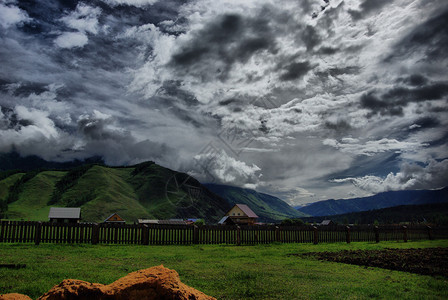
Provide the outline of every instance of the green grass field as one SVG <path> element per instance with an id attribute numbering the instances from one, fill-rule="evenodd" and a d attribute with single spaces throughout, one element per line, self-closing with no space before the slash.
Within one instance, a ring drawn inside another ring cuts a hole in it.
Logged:
<path id="1" fill-rule="evenodd" d="M 341 243 L 313 245 L 309 244 L 277 244 L 250 246 L 205 245 L 183 246 L 74 245 L 42 244 L 38 246 L 31 244 L 0 244 L 0 264 L 26 264 L 26 268 L 14 269 L 0 268 L 0 293 L 19 292 L 36 298 L 64 279 L 70 278 L 108 284 L 133 271 L 162 264 L 178 272 L 182 281 L 187 284 L 219 299 L 448 299 L 448 278 L 425 276 L 397 271 L 328 262 L 288 255 L 309 252 L 366 249 L 448 247 L 448 240 L 409 242 L 354 243 L 348 244 Z"/>

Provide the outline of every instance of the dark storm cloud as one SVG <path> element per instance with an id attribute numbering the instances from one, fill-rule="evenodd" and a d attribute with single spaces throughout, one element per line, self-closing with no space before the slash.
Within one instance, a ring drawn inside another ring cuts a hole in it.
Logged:
<path id="1" fill-rule="evenodd" d="M 313 69 L 313 67 L 310 63 L 309 61 L 304 61 L 302 62 L 295 62 L 288 65 L 284 68 L 286 70 L 279 76 L 280 80 L 284 81 L 288 81 L 295 80 L 301 78 L 306 75 L 309 71 Z"/>
<path id="2" fill-rule="evenodd" d="M 169 161 L 173 156 L 177 155 L 177 151 L 163 143 L 154 142 L 149 139 L 138 141 L 132 136 L 131 132 L 124 129 L 109 127 L 115 123 L 114 118 L 110 116 L 98 115 L 82 115 L 78 121 L 78 131 L 84 136 L 85 144 L 83 147 L 83 151 L 92 155 L 99 155 L 103 156 L 106 162 L 113 165 L 146 160 Z"/>
<path id="3" fill-rule="evenodd" d="M 32 120 L 23 119 L 19 118 L 15 111 L 13 109 L 6 107 L 0 105 L 0 112 L 4 116 L 0 117 L 0 129 L 2 130 L 6 130 L 10 129 L 19 130 L 23 127 L 25 127 L 33 124 Z"/>
<path id="4" fill-rule="evenodd" d="M 415 129 L 419 129 L 436 128 L 440 126 L 441 124 L 440 122 L 437 118 L 429 116 L 427 116 L 418 119 L 414 121 L 414 125 L 415 124 L 419 127 Z"/>
<path id="5" fill-rule="evenodd" d="M 117 140 L 124 140 L 128 139 L 129 135 L 128 133 L 117 131 L 119 130 L 110 130 L 105 128 L 112 123 L 112 118 L 98 118 L 94 116 L 82 116 L 78 122 L 78 129 L 83 135 L 89 139 L 96 140 L 104 140 L 108 139 Z"/>
<path id="6" fill-rule="evenodd" d="M 321 47 L 317 52 L 319 54 L 328 55 L 332 55 L 340 51 L 338 48 L 330 47 L 329 47 L 323 46 L 325 47 Z"/>
<path id="7" fill-rule="evenodd" d="M 25 33 L 33 35 L 41 35 L 42 37 L 46 37 L 54 30 L 58 30 L 58 19 L 63 16 L 64 12 L 67 11 L 74 10 L 78 4 L 77 1 L 50 1 L 43 0 L 39 1 L 21 1 L 18 3 L 18 7 L 26 12 L 32 19 L 32 21 L 25 24 L 21 28 Z"/>
<path id="8" fill-rule="evenodd" d="M 125 5 L 111 6 L 101 0 L 92 0 L 83 2 L 94 7 L 100 7 L 103 13 L 99 20 L 101 24 L 107 23 L 112 26 L 110 29 L 114 31 L 125 24 L 127 26 L 136 26 L 149 23 L 156 24 L 166 20 L 174 20 L 178 15 L 178 8 L 186 1 L 180 0 L 170 0 L 158 1 L 151 6 L 150 9 L 142 9 L 138 7 Z M 57 1 L 49 0 L 40 0 L 38 1 L 19 1 L 18 7 L 26 12 L 33 20 L 22 27 L 23 30 L 29 33 L 48 33 L 53 30 L 61 30 L 61 25 L 59 19 L 63 16 L 76 9 L 77 5 L 84 1 L 70 1 L 61 0 Z"/>
<path id="9" fill-rule="evenodd" d="M 268 19 L 263 16 L 255 18 L 245 18 L 236 14 L 228 14 L 222 16 L 216 21 L 207 25 L 204 29 L 194 34 L 193 39 L 183 46 L 180 51 L 172 56 L 171 65 L 176 68 L 180 68 L 187 72 L 196 72 L 201 65 L 208 64 L 212 64 L 217 63 L 216 70 L 207 69 L 208 73 L 215 71 L 219 80 L 225 80 L 234 63 L 239 62 L 245 62 L 252 56 L 258 52 L 264 50 L 275 53 L 276 49 L 275 36 L 268 24 Z"/>
<path id="10" fill-rule="evenodd" d="M 330 76 L 331 76 L 337 79 L 341 82 L 343 82 L 343 80 L 339 78 L 339 76 L 344 75 L 356 75 L 360 73 L 360 67 L 354 66 L 348 66 L 346 67 L 340 68 L 336 67 L 330 68 L 324 71 L 318 72 L 316 72 L 316 75 L 323 81 L 327 80 Z"/>
<path id="11" fill-rule="evenodd" d="M 196 98 L 192 93 L 182 89 L 182 82 L 178 80 L 167 80 L 163 82 L 161 88 L 157 91 L 157 95 L 166 98 L 171 98 L 175 102 L 179 102 L 179 101 L 183 102 L 186 106 L 195 106 L 199 105 L 199 101 Z"/>
<path id="12" fill-rule="evenodd" d="M 393 2 L 394 1 L 388 0 L 364 0 L 360 5 L 360 10 L 349 10 L 349 12 L 353 19 L 356 20 L 362 19 L 377 11 L 381 9 L 386 5 Z"/>
<path id="13" fill-rule="evenodd" d="M 425 55 L 424 60 L 431 61 L 435 59 L 446 59 L 446 53 L 448 53 L 448 9 L 438 15 L 419 25 L 399 42 L 396 45 L 392 51 L 392 54 L 387 57 L 385 61 L 386 63 L 394 60 L 398 60 L 411 55 L 420 51 L 424 51 Z"/>
<path id="14" fill-rule="evenodd" d="M 318 45 L 322 42 L 321 38 L 316 30 L 313 26 L 307 25 L 301 34 L 302 41 L 306 44 L 307 51 L 311 51 L 314 47 Z"/>
<path id="15" fill-rule="evenodd" d="M 368 92 L 362 95 L 360 101 L 362 107 L 370 109 L 374 113 L 379 113 L 383 115 L 393 115 L 397 116 L 402 115 L 404 107 L 409 103 L 444 99 L 443 98 L 448 94 L 448 84 L 439 82 L 437 83 L 432 83 L 427 85 L 409 88 L 401 86 L 395 87 L 378 96 L 378 92 L 372 91 Z M 421 78 L 416 81 L 421 83 Z"/>
<path id="16" fill-rule="evenodd" d="M 414 86 L 420 86 L 424 85 L 428 83 L 428 78 L 420 74 L 413 74 L 408 77 L 404 78 L 400 78 L 396 81 L 399 82 L 406 83 L 407 85 Z"/>
<path id="17" fill-rule="evenodd" d="M 348 131 L 353 128 L 352 127 L 347 121 L 343 120 L 339 120 L 335 122 L 327 121 L 325 123 L 325 127 L 329 129 L 334 130 L 337 134 L 341 135 L 345 135 L 347 131 Z"/>

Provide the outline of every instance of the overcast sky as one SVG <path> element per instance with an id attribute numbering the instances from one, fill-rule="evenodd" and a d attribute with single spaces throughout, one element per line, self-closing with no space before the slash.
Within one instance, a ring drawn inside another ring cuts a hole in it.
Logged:
<path id="1" fill-rule="evenodd" d="M 213 182 L 252 188 L 278 196 L 294 206 L 325 199 L 363 196 L 390 190 L 439 188 L 448 185 L 448 4 L 446 0 L 271 0 L 208 0 L 186 1 L 161 0 L 27 1 L 0 0 L 0 152 L 18 151 L 23 155 L 35 154 L 47 160 L 64 161 L 100 155 L 109 165 L 126 165 L 152 160 L 164 166 L 191 174 L 203 182 Z"/>

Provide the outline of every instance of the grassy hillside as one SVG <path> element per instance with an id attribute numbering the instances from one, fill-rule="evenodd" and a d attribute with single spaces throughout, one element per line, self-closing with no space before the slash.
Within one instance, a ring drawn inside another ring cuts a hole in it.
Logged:
<path id="1" fill-rule="evenodd" d="M 149 212 L 157 218 L 162 219 L 174 216 L 181 218 L 202 218 L 210 222 L 215 222 L 221 218 L 227 211 L 230 207 L 226 200 L 212 193 L 195 179 L 186 174 L 177 172 L 160 166 L 151 162 L 148 162 L 136 165 L 127 181 L 132 185 L 138 196 L 140 203 L 147 208 Z"/>
<path id="2" fill-rule="evenodd" d="M 9 189 L 25 174 L 23 173 L 12 173 L 8 174 L 2 174 L 2 180 L 0 180 L 0 218 L 4 218 L 5 217 L 8 205 L 7 206 L 7 201 L 9 197 Z"/>
<path id="3" fill-rule="evenodd" d="M 0 181 L 0 201 L 6 201 L 8 197 L 9 192 L 9 188 L 18 180 L 25 174 L 23 173 L 16 173 Z"/>
<path id="4" fill-rule="evenodd" d="M 91 222 L 101 222 L 113 213 L 117 213 L 128 222 L 133 222 L 140 218 L 162 219 L 175 218 L 203 218 L 209 223 L 217 222 L 230 207 L 226 200 L 210 192 L 196 180 L 186 174 L 180 173 L 160 166 L 152 162 L 147 162 L 132 167 L 114 168 L 98 165 L 87 165 L 64 171 L 31 171 L 24 173 L 16 173 L 6 174 L 0 182 L 0 200 L 4 199 L 1 204 L 9 203 L 6 215 L 9 219 L 40 220 L 46 222 L 50 206 L 65 207 L 81 207 L 82 221 Z"/>
<path id="5" fill-rule="evenodd" d="M 18 196 L 18 200 L 8 205 L 8 217 L 13 219 L 36 220 L 48 220 L 49 206 L 47 206 L 48 199 L 50 198 L 57 181 L 64 176 L 65 172 L 57 171 L 44 171 L 39 173 L 31 179 L 23 184 L 23 188 Z"/>
<path id="6" fill-rule="evenodd" d="M 65 206 L 82 207 L 82 216 L 83 220 L 92 221 L 102 221 L 113 213 L 117 213 L 126 220 L 133 222 L 138 218 L 150 218 L 154 217 L 139 203 L 136 193 L 130 184 L 126 180 L 133 169 L 127 168 L 119 169 L 115 169 L 102 166 L 92 166 L 84 175 L 80 177 L 76 184 L 62 195 L 61 200 L 55 205 Z"/>
<path id="7" fill-rule="evenodd" d="M 208 189 L 226 199 L 232 207 L 234 204 L 246 204 L 260 217 L 259 220 L 263 222 L 277 222 L 287 218 L 294 218 L 305 217 L 307 215 L 296 210 L 280 199 L 273 196 L 257 192 L 253 190 L 230 186 L 214 184 L 204 184 Z"/>

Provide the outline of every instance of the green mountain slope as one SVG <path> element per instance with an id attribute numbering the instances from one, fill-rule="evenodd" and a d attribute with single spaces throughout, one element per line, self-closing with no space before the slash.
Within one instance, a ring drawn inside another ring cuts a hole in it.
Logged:
<path id="1" fill-rule="evenodd" d="M 246 204 L 260 217 L 258 221 L 267 222 L 277 222 L 287 218 L 295 218 L 306 217 L 307 215 L 294 209 L 282 200 L 276 197 L 263 193 L 259 193 L 253 190 L 224 185 L 212 184 L 204 184 L 211 191 L 219 195 L 227 200 L 232 207 L 235 204 Z"/>
<path id="2" fill-rule="evenodd" d="M 65 192 L 55 206 L 81 207 L 82 215 L 83 220 L 100 222 L 113 213 L 117 213 L 126 220 L 134 221 L 138 218 L 153 218 L 140 203 L 134 190 L 127 180 L 132 169 L 128 168 L 118 169 L 101 166 L 93 166 L 83 175 L 77 180 L 76 184 Z"/>
<path id="3" fill-rule="evenodd" d="M 47 220 L 49 209 L 47 205 L 48 199 L 50 198 L 56 183 L 65 173 L 60 171 L 44 171 L 39 173 L 28 181 L 23 184 L 23 188 L 18 196 L 18 200 L 9 204 L 8 209 L 8 217 L 13 219 L 36 220 Z"/>
<path id="4" fill-rule="evenodd" d="M 209 222 L 217 222 L 230 208 L 227 202 L 222 198 L 212 193 L 208 190 L 194 178 L 184 173 L 180 173 L 160 166 L 152 162 L 146 162 L 136 166 L 130 174 L 128 181 L 133 187 L 137 194 L 140 202 L 147 210 L 157 218 L 163 219 L 175 216 L 179 218 L 202 218 Z"/>
<path id="5" fill-rule="evenodd" d="M 6 201 L 8 197 L 9 192 L 9 188 L 18 180 L 25 174 L 23 173 L 17 173 L 12 175 L 11 175 L 0 181 L 0 201 Z"/>
<path id="6" fill-rule="evenodd" d="M 2 180 L 0 180 L 0 218 L 4 218 L 6 214 L 7 209 L 8 205 L 7 206 L 7 201 L 9 194 L 9 189 L 25 174 L 23 173 L 12 173 L 8 174 L 0 174 L 5 176 L 1 176 Z"/>
<path id="7" fill-rule="evenodd" d="M 9 219 L 41 220 L 46 222 L 50 206 L 67 207 L 81 207 L 82 221 L 89 222 L 101 222 L 113 213 L 117 213 L 128 222 L 133 222 L 140 218 L 164 219 L 173 218 L 203 218 L 209 223 L 217 222 L 227 211 L 230 207 L 226 200 L 210 192 L 195 179 L 186 174 L 177 172 L 160 166 L 152 162 L 148 162 L 131 167 L 113 168 L 100 165 L 88 165 L 65 171 L 30 171 L 26 173 L 18 173 L 7 177 L 0 181 L 0 196 L 10 202 L 6 214 Z"/>

